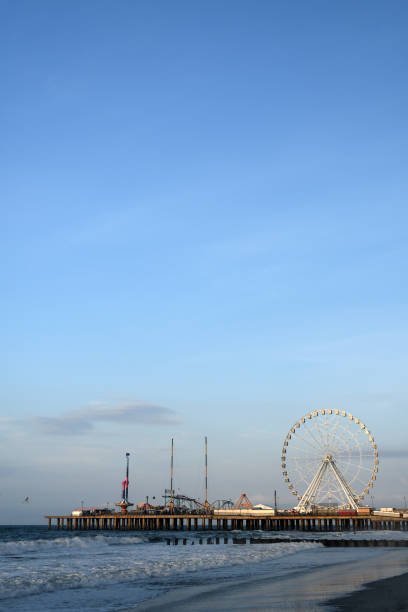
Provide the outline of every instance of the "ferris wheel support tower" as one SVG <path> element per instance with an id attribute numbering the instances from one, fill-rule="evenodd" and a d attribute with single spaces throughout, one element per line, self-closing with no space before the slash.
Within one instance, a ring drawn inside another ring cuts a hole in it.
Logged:
<path id="1" fill-rule="evenodd" d="M 312 481 L 302 497 L 299 503 L 294 509 L 300 512 L 305 512 L 314 505 L 314 501 L 319 491 L 320 486 L 327 470 L 332 470 L 340 488 L 352 509 L 357 510 L 359 506 L 358 499 L 338 469 L 333 459 L 329 454 L 323 460 L 322 464 L 318 470 Z"/>

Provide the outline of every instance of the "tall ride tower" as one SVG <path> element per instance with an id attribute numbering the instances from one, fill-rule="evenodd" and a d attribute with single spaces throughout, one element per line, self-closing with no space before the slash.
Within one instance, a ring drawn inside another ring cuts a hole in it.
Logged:
<path id="1" fill-rule="evenodd" d="M 120 507 L 122 512 L 127 513 L 128 506 L 133 506 L 134 504 L 129 502 L 128 498 L 129 476 L 129 459 L 130 453 L 126 452 L 126 477 L 122 484 L 122 497 L 121 501 L 115 504 L 115 506 Z"/>

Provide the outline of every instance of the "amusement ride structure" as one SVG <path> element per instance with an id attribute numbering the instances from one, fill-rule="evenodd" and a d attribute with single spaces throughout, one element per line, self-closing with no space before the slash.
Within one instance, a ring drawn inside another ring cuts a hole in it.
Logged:
<path id="1" fill-rule="evenodd" d="M 335 409 L 324 409 L 310 412 L 293 424 L 283 443 L 281 461 L 283 477 L 290 491 L 299 500 L 294 510 L 301 512 L 308 512 L 317 508 L 332 509 L 347 508 L 357 510 L 376 479 L 379 464 L 377 447 L 371 433 L 360 419 L 349 413 Z"/>
<path id="2" fill-rule="evenodd" d="M 115 506 L 120 507 L 123 513 L 127 513 L 128 507 L 135 505 L 128 500 L 129 488 L 129 459 L 130 453 L 126 451 L 126 475 L 125 479 L 122 483 L 122 496 L 121 501 L 115 504 Z"/>

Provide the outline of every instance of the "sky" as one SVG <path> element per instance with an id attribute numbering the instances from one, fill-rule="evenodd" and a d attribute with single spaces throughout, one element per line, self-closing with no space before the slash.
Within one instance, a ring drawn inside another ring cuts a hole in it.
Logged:
<path id="1" fill-rule="evenodd" d="M 373 494 L 375 505 L 399 506 L 408 494 L 407 397 L 407 194 L 407 2 L 295 0 L 112 1 L 0 0 L 0 99 L 1 121 L 0 164 L 1 250 L 0 523 L 43 523 L 45 514 L 70 512 L 73 507 L 119 502 L 126 452 L 130 452 L 130 499 L 136 503 L 162 494 L 169 485 L 170 439 L 175 442 L 175 488 L 203 500 L 203 436 L 209 436 L 209 500 L 237 498 L 244 490 L 253 501 L 271 503 L 276 489 L 281 506 L 294 504 L 280 471 L 281 446 L 292 424 L 309 411 L 330 408 L 345 410 L 363 419 L 374 435 L 380 455 L 380 467 Z"/>

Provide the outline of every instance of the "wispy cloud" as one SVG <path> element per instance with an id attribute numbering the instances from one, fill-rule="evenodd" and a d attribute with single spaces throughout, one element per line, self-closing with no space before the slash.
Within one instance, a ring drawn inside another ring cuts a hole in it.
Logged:
<path id="1" fill-rule="evenodd" d="M 390 449 L 384 448 L 386 449 L 380 449 L 380 458 L 408 458 L 408 448 L 398 449 L 399 448 L 394 449 Z"/>
<path id="2" fill-rule="evenodd" d="M 134 401 L 121 405 L 112 407 L 105 404 L 95 404 L 71 411 L 55 417 L 35 416 L 30 418 L 30 424 L 42 433 L 53 435 L 72 435 L 85 434 L 94 429 L 97 424 L 101 423 L 136 424 L 157 426 L 168 425 L 179 425 L 182 421 L 177 412 L 171 409 L 162 406 Z"/>

